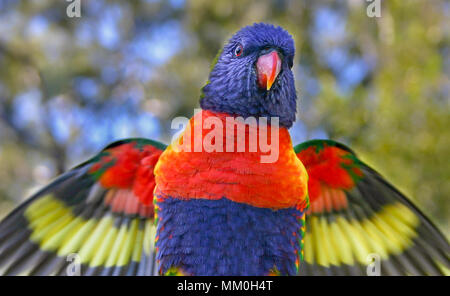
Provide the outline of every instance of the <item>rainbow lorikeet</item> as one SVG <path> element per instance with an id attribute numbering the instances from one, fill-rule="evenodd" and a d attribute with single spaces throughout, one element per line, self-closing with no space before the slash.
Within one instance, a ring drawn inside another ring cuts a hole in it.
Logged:
<path id="1" fill-rule="evenodd" d="M 128 139 L 111 144 L 96 156 L 59 177 L 13 211 L 0 223 L 0 272 L 4 274 L 67 275 L 76 258 L 81 275 L 271 275 L 297 275 L 367 274 L 368 256 L 378 256 L 381 274 L 443 274 L 449 267 L 449 243 L 433 224 L 402 194 L 362 161 L 346 146 L 330 140 L 313 140 L 293 147 L 288 131 L 295 119 L 297 99 L 292 69 L 295 50 L 293 39 L 283 28 L 265 24 L 257 24 L 240 29 L 218 54 L 200 100 L 201 111 L 191 119 L 183 134 L 169 146 L 147 139 Z M 277 145 L 275 161 L 261 161 L 270 152 L 261 145 L 251 146 L 265 138 Z M 267 123 L 246 121 L 253 117 L 265 119 Z M 246 120 L 229 123 L 228 118 L 239 118 Z M 201 140 L 188 136 L 193 131 Z M 214 149 L 202 147 L 209 142 Z M 239 141 L 246 148 L 239 150 Z"/>

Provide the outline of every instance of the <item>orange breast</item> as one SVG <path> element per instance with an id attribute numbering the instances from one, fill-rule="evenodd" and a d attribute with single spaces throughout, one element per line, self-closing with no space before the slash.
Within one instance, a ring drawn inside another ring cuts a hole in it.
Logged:
<path id="1" fill-rule="evenodd" d="M 156 184 L 155 193 L 159 198 L 170 197 L 185 199 L 219 199 L 224 197 L 233 201 L 247 204 L 257 207 L 277 209 L 293 207 L 305 207 L 307 197 L 307 174 L 305 168 L 294 152 L 288 131 L 284 128 L 269 127 L 265 129 L 258 125 L 246 125 L 242 123 L 231 125 L 226 120 L 227 114 L 204 111 L 198 113 L 190 120 L 190 124 L 184 133 L 163 152 L 155 169 L 155 176 Z M 272 153 L 278 154 L 276 160 L 271 163 L 261 162 L 262 156 L 267 156 L 271 152 L 264 152 L 258 144 L 256 151 L 250 151 L 253 132 L 257 135 L 258 142 L 266 131 L 270 140 L 272 132 L 278 132 L 278 146 L 277 151 Z M 204 127 L 204 122 L 213 117 L 218 118 L 222 123 L 222 144 L 219 137 L 212 137 L 210 132 L 218 126 L 212 126 Z M 222 146 L 222 152 L 214 151 L 206 151 L 205 143 L 220 144 L 215 147 Z M 244 136 L 245 151 L 236 153 L 237 143 L 241 143 Z M 195 135 L 199 135 L 200 130 L 200 136 L 197 140 L 197 144 L 201 142 L 200 152 L 194 152 L 195 141 Z M 188 140 L 191 145 L 191 152 L 180 149 L 186 146 Z M 234 152 L 227 152 L 226 145 L 234 145 Z M 233 135 L 227 134 L 226 129 L 234 129 Z M 245 133 L 237 133 L 240 128 L 244 129 Z M 190 132 L 192 137 L 186 137 Z"/>

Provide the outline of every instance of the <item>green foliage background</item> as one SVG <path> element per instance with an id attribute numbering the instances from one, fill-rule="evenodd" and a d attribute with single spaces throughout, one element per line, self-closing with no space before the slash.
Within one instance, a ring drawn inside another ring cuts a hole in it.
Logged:
<path id="1" fill-rule="evenodd" d="M 90 156 L 111 140 L 124 136 L 145 136 L 167 141 L 171 138 L 170 121 L 175 115 L 191 116 L 207 77 L 211 61 L 226 39 L 242 26 L 262 21 L 282 25 L 295 37 L 297 51 L 295 73 L 299 95 L 298 123 L 291 131 L 295 140 L 304 140 L 320 135 L 347 143 L 367 162 L 412 199 L 448 236 L 450 229 L 449 223 L 450 169 L 449 161 L 450 143 L 450 64 L 449 23 L 450 5 L 444 0 L 381 1 L 381 18 L 371 18 L 366 15 L 367 1 L 245 1 L 241 0 L 195 1 L 82 1 L 82 18 L 67 18 L 66 12 L 67 1 L 0 1 L 0 216 L 7 213 L 33 191 L 47 183 L 51 178 Z M 350 80 L 340 76 L 355 61 L 366 68 L 360 80 Z M 143 116 L 152 116 L 154 129 L 139 123 Z M 153 59 L 152 49 L 157 53 L 171 52 L 163 58 Z M 337 50 L 345 55 L 344 63 L 339 57 L 329 60 Z M 121 126 L 115 127 L 118 115 L 123 116 Z M 85 82 L 94 87 L 94 92 L 88 93 Z M 112 35 L 115 39 L 112 43 L 102 35 Z M 108 19 L 112 28 L 102 27 Z M 160 40 L 165 40 L 165 46 L 159 46 Z M 106 30 L 102 33 L 96 33 L 98 28 Z"/>

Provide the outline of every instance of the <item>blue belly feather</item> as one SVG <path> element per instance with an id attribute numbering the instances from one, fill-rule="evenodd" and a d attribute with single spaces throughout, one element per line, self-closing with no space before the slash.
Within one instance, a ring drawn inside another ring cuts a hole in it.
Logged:
<path id="1" fill-rule="evenodd" d="M 246 204 L 233 202 L 225 198 L 218 200 L 192 199 L 188 200 L 182 200 L 174 198 L 159 199 L 156 204 L 158 211 L 157 241 L 156 245 L 160 271 L 163 275 L 172 267 L 177 267 L 187 274 L 194 275 L 266 275 L 275 268 L 282 275 L 293 275 L 297 272 L 295 263 L 299 255 L 300 250 L 301 230 L 303 220 L 299 219 L 303 213 L 294 208 L 276 210 L 254 207 Z"/>

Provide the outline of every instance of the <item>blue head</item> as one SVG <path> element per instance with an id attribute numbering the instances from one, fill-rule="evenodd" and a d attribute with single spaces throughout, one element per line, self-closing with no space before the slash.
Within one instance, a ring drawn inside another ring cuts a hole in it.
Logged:
<path id="1" fill-rule="evenodd" d="M 235 34 L 218 54 L 217 61 L 210 74 L 208 83 L 203 89 L 203 93 L 200 104 L 203 109 L 219 112 L 223 112 L 244 117 L 254 116 L 259 117 L 279 117 L 280 125 L 290 128 L 295 120 L 296 106 L 296 92 L 293 74 L 291 70 L 295 53 L 294 42 L 289 33 L 282 28 L 267 24 L 259 23 L 251 26 L 244 27 Z"/>

